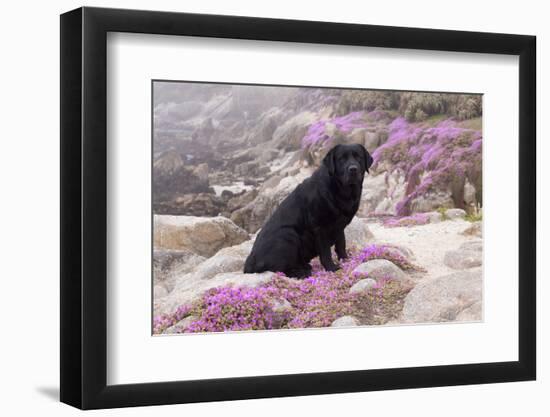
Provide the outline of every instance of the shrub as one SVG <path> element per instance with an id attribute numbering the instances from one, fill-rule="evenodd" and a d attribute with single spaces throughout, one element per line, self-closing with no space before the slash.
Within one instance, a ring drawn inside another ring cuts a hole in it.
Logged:
<path id="1" fill-rule="evenodd" d="M 336 113 L 339 115 L 344 115 L 352 112 L 361 111 L 365 111 L 369 112 L 377 110 L 397 110 L 399 105 L 401 92 L 383 91 L 349 90 L 344 90 L 337 104 Z"/>
<path id="2" fill-rule="evenodd" d="M 441 215 L 441 220 L 449 220 L 449 216 L 447 214 L 447 208 L 443 207 L 439 207 L 436 211 Z"/>
<path id="3" fill-rule="evenodd" d="M 400 94 L 399 111 L 410 122 L 416 122 L 425 120 L 429 116 L 443 114 L 453 117 L 458 120 L 463 120 L 481 116 L 482 108 L 482 95 L 431 93 L 405 92 Z"/>

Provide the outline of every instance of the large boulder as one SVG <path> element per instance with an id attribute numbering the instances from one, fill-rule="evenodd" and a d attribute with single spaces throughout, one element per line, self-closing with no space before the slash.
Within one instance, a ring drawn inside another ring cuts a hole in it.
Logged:
<path id="1" fill-rule="evenodd" d="M 473 304 L 469 307 L 461 311 L 456 317 L 456 321 L 479 321 L 483 319 L 482 305 L 481 301 L 480 301 Z"/>
<path id="2" fill-rule="evenodd" d="M 213 256 L 203 262 L 194 269 L 193 273 L 198 278 L 202 280 L 206 280 L 218 274 L 228 272 L 242 272 L 246 258 L 251 251 L 254 242 L 250 240 L 235 246 L 224 248 L 219 251 Z"/>
<path id="3" fill-rule="evenodd" d="M 365 275 L 372 279 L 378 280 L 383 279 L 399 280 L 401 281 L 407 279 L 407 275 L 397 266 L 391 261 L 384 259 L 373 259 L 357 266 L 353 271 L 354 274 L 358 274 Z"/>
<path id="4" fill-rule="evenodd" d="M 482 265 L 482 259 L 483 243 L 481 240 L 465 241 L 457 250 L 449 251 L 444 255 L 444 263 L 451 268 L 459 270 L 477 267 Z"/>
<path id="5" fill-rule="evenodd" d="M 153 253 L 153 281 L 155 285 L 162 285 L 167 291 L 171 291 L 177 277 L 189 272 L 206 259 L 202 256 L 198 255 L 190 250 L 155 249 Z M 162 294 L 161 289 L 158 294 Z"/>
<path id="6" fill-rule="evenodd" d="M 405 299 L 401 318 L 401 322 L 412 323 L 445 322 L 458 320 L 461 313 L 474 305 L 482 302 L 482 272 L 480 268 L 471 270 L 458 272 L 421 282 L 412 289 Z M 464 313 L 463 317 L 469 313 Z"/>
<path id="7" fill-rule="evenodd" d="M 209 257 L 213 255 L 222 248 L 239 244 L 249 239 L 248 233 L 239 227 L 230 220 L 224 217 L 215 217 L 211 218 L 187 216 L 154 215 L 154 247 L 160 249 L 165 249 L 188 250 L 202 256 Z"/>
<path id="8" fill-rule="evenodd" d="M 374 240 L 374 236 L 365 221 L 355 216 L 345 229 L 346 245 L 349 248 L 355 246 L 361 248 L 370 243 Z"/>
<path id="9" fill-rule="evenodd" d="M 250 131 L 247 135 L 247 143 L 254 145 L 262 144 L 271 140 L 275 131 L 282 123 L 285 117 L 284 112 L 279 108 L 271 108 L 262 114 L 257 122 L 251 127 Z"/>

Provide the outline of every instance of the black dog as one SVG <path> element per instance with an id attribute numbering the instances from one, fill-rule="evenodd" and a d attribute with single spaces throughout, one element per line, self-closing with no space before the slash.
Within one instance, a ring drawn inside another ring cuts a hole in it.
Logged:
<path id="1" fill-rule="evenodd" d="M 311 274 L 311 267 L 309 261 L 319 255 L 322 266 L 328 271 L 335 271 L 339 268 L 332 259 L 331 248 L 334 244 L 339 260 L 347 258 L 344 229 L 351 221 L 359 208 L 364 175 L 372 164 L 372 157 L 362 145 L 336 145 L 324 158 L 321 167 L 316 170 L 312 176 L 301 183 L 280 205 L 262 228 L 245 263 L 244 272 L 251 273 L 268 271 L 283 272 L 288 276 L 302 278 Z"/>

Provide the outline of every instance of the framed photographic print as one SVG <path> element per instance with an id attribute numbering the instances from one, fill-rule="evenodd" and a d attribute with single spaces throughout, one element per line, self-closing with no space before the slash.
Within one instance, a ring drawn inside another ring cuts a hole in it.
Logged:
<path id="1" fill-rule="evenodd" d="M 85 409 L 533 380 L 536 376 L 535 40 L 530 36 L 129 10 L 82 8 L 61 15 L 61 401 Z"/>

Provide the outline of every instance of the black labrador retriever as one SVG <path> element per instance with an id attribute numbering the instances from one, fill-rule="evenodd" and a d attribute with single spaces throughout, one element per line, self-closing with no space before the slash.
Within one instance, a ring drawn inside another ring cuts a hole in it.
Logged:
<path id="1" fill-rule="evenodd" d="M 333 244 L 339 260 L 347 258 L 344 229 L 351 221 L 359 208 L 364 175 L 372 164 L 373 158 L 361 144 L 351 145 L 338 145 L 331 149 L 318 169 L 287 196 L 264 225 L 254 243 L 252 250 L 245 263 L 244 272 L 249 273 L 269 271 L 282 272 L 291 277 L 303 278 L 311 275 L 311 267 L 309 261 L 319 255 L 322 266 L 328 271 L 335 271 L 339 268 L 332 259 L 331 248 Z"/>

